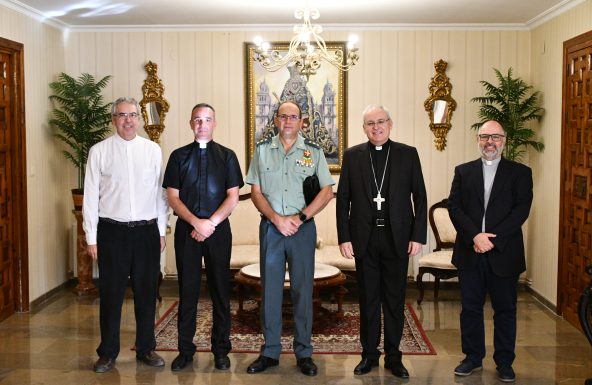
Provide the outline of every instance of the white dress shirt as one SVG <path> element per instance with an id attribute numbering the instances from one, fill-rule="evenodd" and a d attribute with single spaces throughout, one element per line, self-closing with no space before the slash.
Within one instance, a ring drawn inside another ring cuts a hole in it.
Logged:
<path id="1" fill-rule="evenodd" d="M 161 236 L 165 235 L 167 215 L 167 205 L 165 191 L 161 186 L 161 177 L 162 155 L 160 147 L 155 143 L 137 135 L 134 139 L 128 141 L 123 139 L 117 133 L 90 148 L 86 169 L 84 188 L 83 213 L 83 226 L 88 244 L 93 245 L 97 243 L 97 229 L 99 217 L 109 218 L 117 221 L 124 222 L 147 220 L 157 218 L 159 231 Z"/>

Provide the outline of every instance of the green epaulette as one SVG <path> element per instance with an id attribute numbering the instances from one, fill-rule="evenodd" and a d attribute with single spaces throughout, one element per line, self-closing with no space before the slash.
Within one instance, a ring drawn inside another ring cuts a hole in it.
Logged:
<path id="1" fill-rule="evenodd" d="M 259 140 L 256 144 L 256 146 L 260 146 L 259 145 L 271 142 L 273 136 L 269 135 L 267 136 L 265 136 Z"/>
<path id="2" fill-rule="evenodd" d="M 305 144 L 315 148 L 319 149 L 322 147 L 319 144 L 307 138 L 304 138 L 304 142 Z"/>

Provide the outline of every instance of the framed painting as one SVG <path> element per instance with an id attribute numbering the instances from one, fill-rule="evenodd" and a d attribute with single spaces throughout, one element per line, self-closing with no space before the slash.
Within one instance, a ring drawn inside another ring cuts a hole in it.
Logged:
<path id="1" fill-rule="evenodd" d="M 331 172 L 340 173 L 343 155 L 346 146 L 347 126 L 346 122 L 347 94 L 347 74 L 327 62 L 323 62 L 315 75 L 311 75 L 308 80 L 290 64 L 274 72 L 270 72 L 263 68 L 260 63 L 253 60 L 255 44 L 245 42 L 247 139 L 246 143 L 247 169 L 253 156 L 257 142 L 268 136 L 278 134 L 273 121 L 280 103 L 287 100 L 296 101 L 301 108 L 304 121 L 301 134 L 317 144 L 322 148 Z M 270 49 L 279 51 L 283 56 L 288 50 L 289 42 L 272 42 Z M 329 52 L 336 49 L 346 50 L 346 42 L 327 42 L 327 48 Z"/>

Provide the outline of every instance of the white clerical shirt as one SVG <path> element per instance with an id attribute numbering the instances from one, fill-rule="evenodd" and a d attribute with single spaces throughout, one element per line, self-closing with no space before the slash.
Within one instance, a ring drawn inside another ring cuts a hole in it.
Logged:
<path id="1" fill-rule="evenodd" d="M 165 191 L 160 184 L 162 161 L 162 155 L 160 147 L 155 143 L 137 135 L 134 139 L 128 141 L 115 134 L 90 148 L 86 169 L 84 188 L 83 213 L 83 226 L 88 244 L 93 245 L 97 243 L 97 229 L 99 217 L 109 218 L 117 221 L 124 222 L 147 220 L 157 218 L 159 231 L 161 236 L 165 235 L 167 215 L 167 205 Z"/>

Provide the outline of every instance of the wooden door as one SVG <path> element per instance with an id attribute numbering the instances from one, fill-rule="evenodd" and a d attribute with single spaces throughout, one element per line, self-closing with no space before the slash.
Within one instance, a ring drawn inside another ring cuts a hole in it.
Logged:
<path id="1" fill-rule="evenodd" d="M 592 31 L 564 42 L 563 107 L 561 174 L 561 187 L 559 250 L 558 296 L 557 312 L 573 325 L 579 328 L 579 322 L 577 308 L 580 296 L 589 282 L 589 278 L 585 272 L 585 265 L 592 263 Z"/>
<path id="2" fill-rule="evenodd" d="M 0 321 L 16 311 L 27 311 L 29 306 L 28 297 L 27 213 L 26 206 L 25 128 L 24 113 L 23 54 L 23 45 L 0 38 Z"/>

